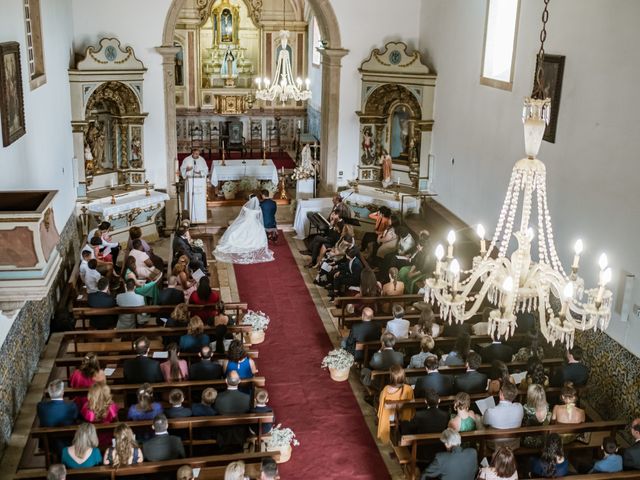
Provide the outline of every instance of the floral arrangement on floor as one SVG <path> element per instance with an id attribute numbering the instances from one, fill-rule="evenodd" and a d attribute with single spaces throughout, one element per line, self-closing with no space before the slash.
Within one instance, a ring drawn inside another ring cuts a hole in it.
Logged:
<path id="1" fill-rule="evenodd" d="M 332 368 L 337 370 L 341 370 L 350 369 L 354 362 L 354 356 L 345 349 L 339 348 L 341 349 L 335 349 L 329 352 L 324 358 L 321 365 L 324 369 L 328 368 Z"/>
<path id="2" fill-rule="evenodd" d="M 202 239 L 192 239 L 191 244 L 192 246 L 197 248 L 204 249 L 204 243 Z"/>
<path id="3" fill-rule="evenodd" d="M 251 192 L 255 191 L 258 187 L 258 180 L 254 177 L 249 177 L 245 176 L 240 179 L 238 187 L 240 191 L 247 192 Z"/>
<path id="4" fill-rule="evenodd" d="M 303 164 L 295 168 L 291 176 L 293 180 L 305 180 L 316 177 L 316 173 L 315 166 Z"/>
<path id="5" fill-rule="evenodd" d="M 271 196 L 278 191 L 278 186 L 268 179 L 267 181 L 263 181 L 261 185 L 261 189 L 263 189 L 268 190 Z"/>
<path id="6" fill-rule="evenodd" d="M 232 194 L 237 192 L 238 191 L 238 187 L 236 182 L 232 181 L 227 181 L 221 186 L 221 191 L 226 194 Z"/>
<path id="7" fill-rule="evenodd" d="M 265 331 L 268 327 L 270 320 L 268 316 L 264 312 L 248 310 L 243 317 L 241 324 L 246 325 L 251 325 L 254 332 L 255 331 Z"/>
<path id="8" fill-rule="evenodd" d="M 271 449 L 275 449 L 288 446 L 290 445 L 297 446 L 299 445 L 299 441 L 295 437 L 295 433 L 289 428 L 282 428 L 281 424 L 275 425 L 270 432 L 270 438 L 267 443 L 267 448 Z"/>

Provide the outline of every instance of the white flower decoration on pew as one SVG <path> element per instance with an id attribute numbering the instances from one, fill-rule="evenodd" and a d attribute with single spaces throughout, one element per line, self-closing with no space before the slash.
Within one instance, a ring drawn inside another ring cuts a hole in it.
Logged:
<path id="1" fill-rule="evenodd" d="M 248 310 L 242 318 L 241 324 L 246 325 L 251 325 L 254 332 L 255 331 L 265 331 L 268 327 L 270 320 L 268 316 L 264 312 L 258 311 Z"/>
<path id="2" fill-rule="evenodd" d="M 329 352 L 324 358 L 321 365 L 324 369 L 328 368 L 332 368 L 337 370 L 341 370 L 350 369 L 354 362 L 354 356 L 346 350 L 341 348 L 342 349 L 335 349 Z"/>
<path id="3" fill-rule="evenodd" d="M 273 427 L 270 433 L 270 438 L 267 443 L 267 448 L 271 449 L 275 449 L 288 446 L 290 445 L 297 446 L 300 444 L 296 437 L 294 432 L 289 428 L 282 428 L 281 424 L 276 425 L 278 426 Z"/>

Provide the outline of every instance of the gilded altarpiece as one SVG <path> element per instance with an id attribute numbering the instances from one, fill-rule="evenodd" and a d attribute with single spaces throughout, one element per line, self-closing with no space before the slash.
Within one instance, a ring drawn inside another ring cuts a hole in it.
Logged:
<path id="1" fill-rule="evenodd" d="M 426 190 L 425 182 L 428 178 L 429 168 L 428 162 L 431 145 L 431 135 L 433 124 L 433 107 L 436 77 L 421 60 L 419 52 L 408 53 L 408 46 L 401 42 L 388 42 L 383 49 L 374 49 L 359 69 L 361 76 L 361 108 L 357 113 L 360 123 L 358 170 L 358 180 L 365 182 L 382 182 L 385 188 L 391 184 L 398 184 Z"/>

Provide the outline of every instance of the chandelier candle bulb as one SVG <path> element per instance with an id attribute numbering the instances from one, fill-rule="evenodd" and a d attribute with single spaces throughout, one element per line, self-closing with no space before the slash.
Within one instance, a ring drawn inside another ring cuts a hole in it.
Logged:
<path id="1" fill-rule="evenodd" d="M 606 253 L 602 253 L 599 258 L 599 260 L 598 262 L 601 270 L 603 271 L 607 268 L 608 264 L 608 259 Z"/>
<path id="2" fill-rule="evenodd" d="M 441 272 L 442 264 L 441 260 L 444 256 L 444 249 L 442 245 L 438 244 L 435 250 L 435 255 L 437 260 L 435 273 L 436 277 L 439 277 Z"/>
<path id="3" fill-rule="evenodd" d="M 480 239 L 480 253 L 481 255 L 485 253 L 487 253 L 486 252 L 485 230 L 483 226 L 484 225 L 478 224 L 477 229 L 477 233 Z"/>
<path id="4" fill-rule="evenodd" d="M 583 243 L 581 239 L 578 239 L 575 244 L 574 249 L 575 254 L 573 260 L 572 269 L 577 270 L 579 266 L 580 255 L 583 250 Z"/>
<path id="5" fill-rule="evenodd" d="M 448 234 L 447 238 L 448 244 L 447 258 L 452 260 L 453 256 L 453 246 L 455 242 L 456 238 L 456 234 L 452 229 Z"/>
<path id="6" fill-rule="evenodd" d="M 457 291 L 460 271 L 460 267 L 459 263 L 456 259 L 452 259 L 451 263 L 449 268 L 452 275 L 452 296 L 455 298 Z"/>

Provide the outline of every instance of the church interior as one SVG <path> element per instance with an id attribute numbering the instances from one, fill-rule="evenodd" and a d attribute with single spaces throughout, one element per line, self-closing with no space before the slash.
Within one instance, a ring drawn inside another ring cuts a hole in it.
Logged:
<path id="1" fill-rule="evenodd" d="M 284 0 L 5 0 L 0 3 L 0 166 L 0 288 L 0 478 L 14 479 L 339 479 L 500 479 L 569 477 L 587 480 L 640 478 L 640 287 L 639 222 L 640 91 L 637 87 L 640 2 L 631 0 Z"/>

